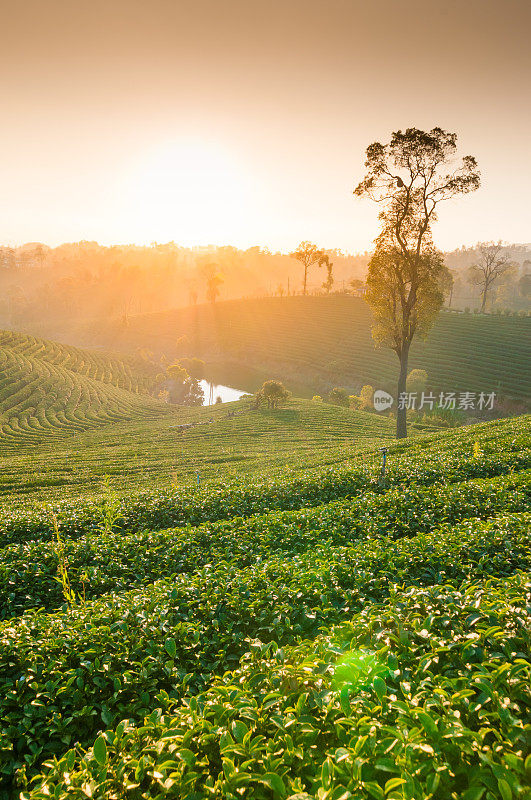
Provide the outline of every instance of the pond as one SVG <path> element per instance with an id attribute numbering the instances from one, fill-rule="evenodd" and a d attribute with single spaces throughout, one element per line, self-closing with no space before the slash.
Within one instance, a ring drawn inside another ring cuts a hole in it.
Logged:
<path id="1" fill-rule="evenodd" d="M 235 401 L 239 399 L 248 392 L 235 389 L 231 387 L 220 384 L 212 384 L 205 380 L 201 380 L 199 384 L 203 392 L 204 398 L 203 405 L 211 405 L 215 403 L 217 397 L 220 397 L 223 403 Z"/>

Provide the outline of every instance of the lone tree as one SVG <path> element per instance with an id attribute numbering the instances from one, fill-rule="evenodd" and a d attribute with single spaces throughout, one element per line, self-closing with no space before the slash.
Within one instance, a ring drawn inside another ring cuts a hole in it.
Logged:
<path id="1" fill-rule="evenodd" d="M 206 296 L 208 301 L 214 304 L 220 293 L 220 288 L 224 281 L 224 277 L 218 270 L 216 264 L 210 263 L 204 266 L 203 271 L 206 282 Z"/>
<path id="2" fill-rule="evenodd" d="M 333 262 L 330 261 L 328 257 L 324 263 L 326 267 L 327 271 L 327 277 L 322 285 L 326 290 L 328 294 L 331 291 L 334 283 L 333 270 Z"/>
<path id="3" fill-rule="evenodd" d="M 307 277 L 310 267 L 315 265 L 322 266 L 328 263 L 328 257 L 323 249 L 319 249 L 316 245 L 308 241 L 301 242 L 296 250 L 289 255 L 299 261 L 304 267 L 303 295 L 307 295 Z"/>
<path id="4" fill-rule="evenodd" d="M 387 345 L 395 352 L 400 362 L 397 411 L 397 438 L 407 437 L 406 407 L 402 400 L 405 392 L 410 348 L 415 334 L 426 336 L 443 303 L 449 273 L 433 244 L 431 227 L 437 216 L 436 211 L 440 202 L 477 189 L 480 181 L 476 160 L 471 156 L 466 156 L 456 164 L 457 135 L 437 128 L 427 132 L 409 127 L 405 132 L 394 132 L 389 143 L 375 142 L 367 148 L 365 165 L 368 172 L 353 193 L 360 197 L 366 196 L 381 205 L 379 217 L 382 225 L 368 269 L 366 298 L 374 314 L 373 337 L 378 343 Z"/>
<path id="5" fill-rule="evenodd" d="M 256 405 L 259 406 L 262 402 L 266 402 L 268 409 L 275 409 L 290 397 L 290 393 L 279 380 L 269 380 L 264 382 L 261 388 L 255 397 Z"/>
<path id="6" fill-rule="evenodd" d="M 492 242 L 481 243 L 478 247 L 479 251 L 479 258 L 478 263 L 469 268 L 468 275 L 468 281 L 474 285 L 480 286 L 481 292 L 481 312 L 485 311 L 487 300 L 490 292 L 494 287 L 496 283 L 500 283 L 502 278 L 511 268 L 509 261 L 509 256 L 503 252 L 503 246 L 501 241 L 496 243 Z"/>

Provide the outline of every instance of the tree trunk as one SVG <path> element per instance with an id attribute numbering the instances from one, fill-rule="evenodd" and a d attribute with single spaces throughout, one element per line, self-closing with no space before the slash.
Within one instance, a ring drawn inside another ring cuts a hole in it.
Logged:
<path id="1" fill-rule="evenodd" d="M 407 424 L 406 407 L 400 408 L 399 401 L 401 393 L 406 393 L 406 386 L 408 365 L 409 345 L 403 347 L 403 349 L 400 357 L 400 370 L 397 391 L 397 414 L 396 439 L 407 438 Z"/>
<path id="2" fill-rule="evenodd" d="M 304 278 L 303 293 L 304 297 L 306 295 L 307 281 L 307 270 L 308 270 L 307 266 L 305 266 L 304 271 Z"/>
<path id="3" fill-rule="evenodd" d="M 484 313 L 486 305 L 487 295 L 487 288 L 485 287 L 482 294 L 482 301 L 481 312 Z"/>

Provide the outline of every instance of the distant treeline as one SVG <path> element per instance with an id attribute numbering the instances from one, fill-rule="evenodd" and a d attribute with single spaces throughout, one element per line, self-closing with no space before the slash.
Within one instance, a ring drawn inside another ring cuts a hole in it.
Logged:
<path id="1" fill-rule="evenodd" d="M 299 263 L 287 254 L 256 247 L 245 250 L 229 247 L 182 248 L 173 242 L 142 247 L 132 245 L 104 247 L 95 242 L 82 241 L 51 248 L 38 243 L 24 245 L 18 248 L 0 247 L 0 322 L 6 327 L 47 326 L 47 321 L 57 328 L 62 322 L 126 317 L 212 300 L 212 275 L 214 279 L 216 299 L 295 294 L 302 289 L 302 271 Z M 327 250 L 333 263 L 334 289 L 345 290 L 352 279 L 362 280 L 370 254 L 353 255 Z M 309 284 L 311 291 L 323 291 L 322 284 L 327 277 L 326 270 L 316 268 L 310 276 Z"/>
<path id="2" fill-rule="evenodd" d="M 0 246 L 0 325 L 54 335 L 86 321 L 124 319 L 137 314 L 157 312 L 202 302 L 243 297 L 284 296 L 301 293 L 303 277 L 301 265 L 288 254 L 257 247 L 241 250 L 230 246 L 185 248 L 172 242 L 147 246 L 121 245 L 106 247 L 89 240 L 51 248 L 41 243 L 26 244 L 16 248 Z M 308 293 L 347 292 L 362 294 L 369 253 L 350 254 L 335 250 L 327 250 L 332 269 L 332 283 L 326 283 L 328 270 L 314 266 L 308 278 Z M 529 308 L 531 261 L 531 245 L 508 245 L 505 249 L 515 266 L 490 295 L 488 310 L 505 309 L 520 310 Z M 454 286 L 445 303 L 453 308 L 474 310 L 479 304 L 478 288 L 468 282 L 467 273 L 478 257 L 477 248 L 462 248 L 445 254 L 454 277 Z"/>

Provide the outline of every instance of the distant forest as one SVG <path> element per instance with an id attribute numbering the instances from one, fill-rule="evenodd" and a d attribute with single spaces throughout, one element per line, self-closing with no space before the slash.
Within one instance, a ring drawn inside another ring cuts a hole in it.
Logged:
<path id="1" fill-rule="evenodd" d="M 41 243 L 26 244 L 16 248 L 0 247 L 0 327 L 37 330 L 49 334 L 100 319 L 126 319 L 130 316 L 220 299 L 299 294 L 302 290 L 302 265 L 288 254 L 257 247 L 241 250 L 231 247 L 213 247 L 183 248 L 173 242 L 148 246 L 101 246 L 97 242 L 83 241 L 51 248 Z M 528 309 L 531 285 L 531 245 L 507 245 L 504 250 L 513 265 L 490 293 L 488 311 L 505 310 L 519 311 Z M 315 266 L 310 270 L 307 293 L 346 292 L 363 294 L 363 282 L 370 253 L 350 254 L 328 249 L 334 283 L 326 283 L 328 270 Z M 468 271 L 478 260 L 478 249 L 462 247 L 444 255 L 453 275 L 454 285 L 446 300 L 446 305 L 456 309 L 479 307 L 479 289 L 468 281 Z"/>

